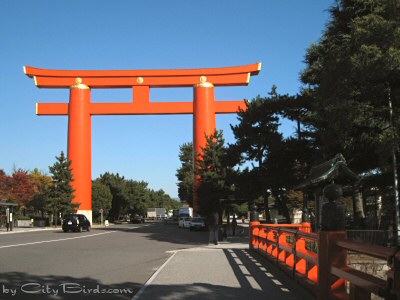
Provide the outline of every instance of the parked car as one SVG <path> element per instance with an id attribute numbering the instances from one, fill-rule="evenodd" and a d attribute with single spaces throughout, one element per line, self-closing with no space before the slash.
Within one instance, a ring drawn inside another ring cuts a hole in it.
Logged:
<path id="1" fill-rule="evenodd" d="M 180 217 L 179 220 L 178 226 L 181 228 L 188 228 L 190 227 L 191 219 L 193 218 L 187 217 Z"/>
<path id="2" fill-rule="evenodd" d="M 144 223 L 145 221 L 145 219 L 141 216 L 137 214 L 133 215 L 131 215 L 130 220 L 131 223 Z"/>
<path id="3" fill-rule="evenodd" d="M 86 217 L 85 215 L 81 214 L 69 214 L 64 217 L 63 221 L 62 228 L 64 232 L 73 231 L 77 231 L 82 232 L 83 230 L 90 231 L 91 227 L 91 223 L 90 222 Z"/>
<path id="4" fill-rule="evenodd" d="M 195 217 L 191 220 L 189 228 L 191 230 L 189 231 L 196 230 L 206 230 L 205 219 L 201 217 Z"/>

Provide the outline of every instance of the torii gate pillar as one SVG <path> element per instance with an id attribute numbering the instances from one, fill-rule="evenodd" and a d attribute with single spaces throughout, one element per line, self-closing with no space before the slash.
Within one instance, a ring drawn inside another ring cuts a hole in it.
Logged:
<path id="1" fill-rule="evenodd" d="M 216 128 L 215 99 L 214 92 L 214 87 L 211 83 L 205 82 L 194 85 L 193 129 L 193 147 L 194 153 L 202 153 L 202 148 L 204 148 L 207 143 L 206 140 L 206 135 L 209 136 L 215 132 Z M 195 191 L 193 201 L 193 208 L 195 212 L 199 212 L 199 199 L 197 194 Z M 195 177 L 195 189 L 198 185 L 197 182 L 198 178 Z M 193 162 L 195 162 L 197 158 L 195 156 Z"/>
<path id="2" fill-rule="evenodd" d="M 90 108 L 91 98 L 91 91 L 89 87 L 81 83 L 81 80 L 77 80 L 75 85 L 71 86 L 70 91 L 70 99 L 68 107 L 68 159 L 71 160 L 71 167 L 73 171 L 73 180 L 71 185 L 74 190 L 74 203 L 79 203 L 79 208 L 76 212 L 86 215 L 89 220 L 92 221 L 92 197 L 91 170 L 92 136 Z"/>

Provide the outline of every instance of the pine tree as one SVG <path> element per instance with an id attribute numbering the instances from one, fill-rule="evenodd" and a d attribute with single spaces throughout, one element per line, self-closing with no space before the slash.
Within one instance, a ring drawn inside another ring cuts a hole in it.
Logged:
<path id="1" fill-rule="evenodd" d="M 340 152 L 346 157 L 350 167 L 357 172 L 365 173 L 379 168 L 383 171 L 390 169 L 390 145 L 399 143 L 392 138 L 398 136 L 390 131 L 399 131 L 400 67 L 400 2 L 396 0 L 340 0 L 331 10 L 331 19 L 319 43 L 311 45 L 306 54 L 306 66 L 300 77 L 306 85 L 303 93 L 313 98 L 310 120 L 316 130 L 316 141 L 321 152 L 325 155 L 324 159 L 331 157 Z M 389 94 L 392 98 L 395 115 L 394 127 L 389 126 Z"/>
<path id="2" fill-rule="evenodd" d="M 188 203 L 191 207 L 193 204 L 193 196 L 194 174 L 194 164 L 193 160 L 194 156 L 193 151 L 193 143 L 186 143 L 182 145 L 181 144 L 180 149 L 179 158 L 181 162 L 181 167 L 177 171 L 176 175 L 178 180 L 178 192 L 179 198 L 182 203 Z"/>
<path id="3" fill-rule="evenodd" d="M 276 86 L 273 86 L 268 98 L 263 98 L 258 96 L 250 102 L 246 103 L 247 109 L 238 113 L 239 124 L 231 127 L 236 139 L 236 144 L 230 145 L 228 153 L 230 158 L 230 163 L 237 164 L 250 161 L 253 167 L 246 169 L 239 173 L 236 182 L 239 190 L 243 191 L 247 191 L 250 183 L 252 188 L 247 195 L 240 195 L 243 197 L 249 198 L 249 200 L 264 199 L 264 207 L 266 214 L 267 221 L 270 221 L 268 206 L 268 185 L 264 164 L 268 161 L 272 148 L 277 144 L 282 143 L 282 135 L 278 132 L 279 122 L 279 117 L 276 111 L 271 107 L 275 107 L 279 97 L 276 90 Z M 239 157 L 236 160 L 231 158 L 233 156 Z"/>
<path id="4" fill-rule="evenodd" d="M 199 197 L 200 211 L 200 215 L 206 215 L 211 211 L 217 211 L 221 209 L 219 201 L 221 199 L 226 198 L 231 194 L 230 185 L 227 180 L 232 170 L 227 164 L 226 148 L 224 146 L 224 140 L 222 131 L 215 131 L 215 133 L 209 136 L 206 136 L 206 146 L 202 148 L 203 154 L 197 154 L 195 173 L 199 178 L 199 184 L 197 191 Z"/>
<path id="5" fill-rule="evenodd" d="M 56 157 L 56 161 L 53 166 L 49 167 L 52 179 L 52 186 L 49 190 L 46 199 L 46 209 L 53 214 L 56 226 L 57 222 L 57 218 L 59 213 L 64 214 L 71 213 L 80 205 L 75 203 L 71 203 L 74 197 L 73 193 L 74 191 L 70 183 L 73 181 L 73 176 L 71 170 L 71 161 L 68 161 L 63 152 L 61 152 L 60 156 Z"/>
<path id="6" fill-rule="evenodd" d="M 306 85 L 302 93 L 313 98 L 309 121 L 315 127 L 315 137 L 316 145 L 325 160 L 339 153 L 343 154 L 352 170 L 360 174 L 374 175 L 374 180 L 364 181 L 363 188 L 367 189 L 368 185 L 384 190 L 389 186 L 396 186 L 397 180 L 393 180 L 395 168 L 399 172 L 399 167 L 395 162 L 399 154 L 400 106 L 400 0 L 338 0 L 330 10 L 331 18 L 319 42 L 310 46 L 306 55 L 306 67 L 300 77 Z M 396 195 L 394 201 L 399 201 Z M 393 188 L 396 193 L 399 189 Z M 361 202 L 356 205 L 363 206 Z"/>

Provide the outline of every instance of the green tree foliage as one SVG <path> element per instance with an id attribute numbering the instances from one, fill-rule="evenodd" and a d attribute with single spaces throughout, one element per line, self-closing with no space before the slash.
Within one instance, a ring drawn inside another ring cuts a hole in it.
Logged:
<path id="1" fill-rule="evenodd" d="M 129 180 L 126 182 L 128 191 L 128 196 L 129 210 L 139 214 L 144 215 L 147 210 L 154 203 L 150 203 L 151 199 L 150 194 L 151 194 L 148 188 L 148 182 Z M 156 207 L 165 207 L 163 206 L 153 206 Z"/>
<path id="2" fill-rule="evenodd" d="M 232 171 L 227 162 L 226 148 L 224 146 L 224 140 L 222 131 L 215 131 L 215 133 L 209 136 L 206 136 L 206 146 L 202 149 L 203 153 L 197 155 L 195 170 L 196 175 L 199 176 L 199 185 L 197 191 L 199 197 L 200 211 L 199 211 L 201 215 L 207 215 L 210 211 L 221 209 L 219 202 L 220 199 L 225 199 L 232 193 L 230 185 L 227 179 Z"/>
<path id="3" fill-rule="evenodd" d="M 193 206 L 193 197 L 194 175 L 194 164 L 193 160 L 194 156 L 193 151 L 193 143 L 186 143 L 182 145 L 181 144 L 180 149 L 179 158 L 181 162 L 181 167 L 177 171 L 176 176 L 178 180 L 178 194 L 179 198 L 182 203 L 187 203 L 191 206 Z"/>
<path id="4" fill-rule="evenodd" d="M 151 190 L 149 191 L 150 201 L 150 206 L 147 207 L 157 207 L 166 208 L 167 210 L 174 209 L 178 208 L 180 203 L 174 200 L 161 189 L 157 191 Z"/>
<path id="5" fill-rule="evenodd" d="M 29 173 L 29 177 L 32 184 L 34 188 L 34 193 L 32 201 L 30 201 L 29 206 L 30 209 L 33 209 L 34 212 L 39 212 L 43 215 L 45 211 L 46 197 L 48 191 L 52 184 L 52 178 L 35 168 L 34 170 Z"/>
<path id="6" fill-rule="evenodd" d="M 309 121 L 314 126 L 316 143 L 326 159 L 340 152 L 346 157 L 350 167 L 359 173 L 368 172 L 378 168 L 385 172 L 390 166 L 390 149 L 394 138 L 397 145 L 397 134 L 399 127 L 400 68 L 400 2 L 396 0 L 340 0 L 331 10 L 331 19 L 319 43 L 311 45 L 307 52 L 306 59 L 307 66 L 300 77 L 306 85 L 302 95 L 313 98 Z M 393 129 L 389 125 L 389 109 L 388 105 L 389 95 L 393 101 L 396 117 Z"/>
<path id="7" fill-rule="evenodd" d="M 168 209 L 173 209 L 179 207 L 179 203 L 173 199 L 162 190 L 155 191 L 148 188 L 148 183 L 143 181 L 138 181 L 127 179 L 117 173 L 117 174 L 107 172 L 99 176 L 99 178 L 94 181 L 108 187 L 111 194 L 111 207 L 107 216 L 112 220 L 116 220 L 120 217 L 131 213 L 146 214 L 147 208 L 162 207 Z"/>
<path id="8" fill-rule="evenodd" d="M 276 86 L 273 86 L 267 97 L 263 98 L 259 96 L 247 103 L 247 109 L 238 113 L 239 124 L 231 127 L 236 139 L 236 144 L 230 145 L 228 153 L 231 165 L 247 166 L 237 172 L 235 184 L 238 188 L 239 197 L 257 201 L 261 200 L 265 210 L 267 221 L 271 222 L 268 209 L 271 194 L 279 211 L 289 220 L 288 201 L 288 195 L 292 187 L 305 179 L 310 169 L 314 157 L 312 133 L 305 122 L 309 111 L 309 99 L 304 96 L 278 95 Z M 282 134 L 278 131 L 281 117 L 295 122 L 296 126 L 295 136 L 284 139 Z"/>
<path id="9" fill-rule="evenodd" d="M 271 110 L 270 103 L 276 99 L 276 90 L 273 86 L 273 97 L 269 99 L 258 96 L 250 102 L 246 102 L 247 109 L 238 113 L 239 124 L 231 127 L 232 130 L 236 139 L 236 143 L 230 146 L 232 154 L 236 154 L 237 160 L 235 163 L 240 163 L 246 161 L 256 162 L 257 166 L 256 167 L 260 169 L 271 148 L 274 143 L 279 143 L 283 136 L 278 132 L 279 122 L 279 118 L 276 113 L 277 112 Z"/>
<path id="10" fill-rule="evenodd" d="M 118 219 L 121 214 L 126 213 L 126 209 L 128 205 L 128 198 L 126 185 L 125 178 L 117 173 L 118 174 L 112 174 L 107 172 L 102 175 L 100 175 L 99 180 L 104 185 L 108 186 L 112 195 L 112 205 L 109 214 L 111 220 Z"/>
<path id="11" fill-rule="evenodd" d="M 270 217 L 268 207 L 269 190 L 273 187 L 273 182 L 279 174 L 268 176 L 267 171 L 266 164 L 272 165 L 270 157 L 273 150 L 281 146 L 283 139 L 281 133 L 278 132 L 279 124 L 279 117 L 277 113 L 277 103 L 279 99 L 275 86 L 273 86 L 268 98 L 257 97 L 250 102 L 246 103 L 247 109 L 238 113 L 239 124 L 231 127 L 237 142 L 229 147 L 230 164 L 241 164 L 251 162 L 251 165 L 237 174 L 235 182 L 239 192 L 240 198 L 244 197 L 250 200 L 263 199 L 263 203 L 266 214 L 267 221 L 270 222 Z M 283 170 L 279 170 L 281 175 Z"/>
<path id="12" fill-rule="evenodd" d="M 107 215 L 111 208 L 112 200 L 112 195 L 109 187 L 105 184 L 101 183 L 99 179 L 97 179 L 93 181 L 92 188 L 92 211 L 93 217 L 96 221 L 100 219 L 100 209 L 103 209 L 103 215 Z"/>
<path id="13" fill-rule="evenodd" d="M 363 188 L 377 187 L 382 191 L 393 185 L 393 157 L 399 155 L 400 100 L 400 0 L 341 0 L 330 10 L 331 18 L 319 42 L 310 46 L 306 55 L 306 67 L 300 76 L 305 85 L 301 94 L 312 100 L 307 121 L 314 130 L 315 144 L 324 161 L 340 152 L 345 156 L 350 168 L 360 175 L 372 175 L 368 180 L 363 180 Z M 361 197 L 357 197 L 356 207 L 363 207 Z M 393 122 L 390 121 L 390 104 L 393 104 Z M 383 208 L 390 214 L 394 206 L 390 204 L 390 208 Z M 362 216 L 355 216 L 359 221 Z"/>
<path id="14" fill-rule="evenodd" d="M 57 224 L 58 213 L 65 214 L 74 212 L 74 209 L 80 205 L 72 202 L 74 197 L 73 193 L 74 191 L 70 183 L 73 181 L 73 176 L 71 170 L 71 162 L 67 159 L 62 151 L 59 157 L 56 157 L 56 161 L 49 169 L 52 179 L 52 185 L 48 191 L 46 199 L 46 207 L 49 212 L 52 213 L 55 219 L 55 224 Z"/>
<path id="15" fill-rule="evenodd" d="M 27 213 L 35 215 L 40 212 L 43 217 L 46 212 L 53 214 L 56 222 L 59 213 L 65 214 L 73 211 L 79 205 L 71 203 L 73 196 L 73 191 L 70 185 L 72 181 L 72 175 L 70 167 L 71 163 L 68 161 L 62 151 L 60 157 L 56 157 L 57 161 L 50 168 L 51 177 L 35 168 L 31 173 L 20 169 L 14 171 L 13 176 L 9 176 L 0 168 L 0 200 L 6 199 L 23 204 L 23 213 Z M 147 182 L 126 179 L 118 174 L 106 172 L 98 178 L 93 181 L 92 190 L 93 218 L 97 221 L 100 217 L 99 211 L 102 207 L 104 216 L 108 217 L 112 220 L 131 213 L 146 214 L 148 208 L 160 207 L 168 210 L 175 209 L 180 207 L 180 203 L 172 198 L 161 189 L 157 190 L 150 189 Z"/>

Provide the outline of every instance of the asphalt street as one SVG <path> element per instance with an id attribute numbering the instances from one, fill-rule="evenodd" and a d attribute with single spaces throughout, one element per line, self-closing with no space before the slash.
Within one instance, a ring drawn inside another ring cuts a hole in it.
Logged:
<path id="1" fill-rule="evenodd" d="M 60 230 L 49 230 L 14 234 L 0 235 L 0 299 L 131 299 L 134 295 L 160 266 L 172 255 L 170 251 L 192 248 L 208 244 L 208 232 L 189 232 L 188 230 L 178 229 L 176 225 L 160 223 L 147 223 L 145 224 L 126 224 L 108 227 L 93 229 L 89 232 L 77 233 L 65 233 Z"/>

